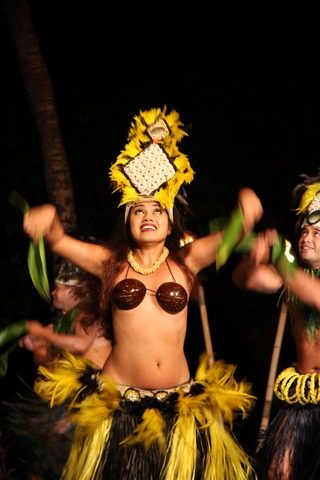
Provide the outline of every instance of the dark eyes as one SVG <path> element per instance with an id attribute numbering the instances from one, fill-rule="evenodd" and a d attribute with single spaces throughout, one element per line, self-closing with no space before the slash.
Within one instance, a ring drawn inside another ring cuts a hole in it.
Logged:
<path id="1" fill-rule="evenodd" d="M 163 212 L 164 211 L 160 208 L 158 208 L 154 209 L 151 213 L 152 214 L 162 214 Z M 145 214 L 145 211 L 142 209 L 136 209 L 135 211 L 134 209 L 134 214 L 137 215 Z"/>
<path id="2" fill-rule="evenodd" d="M 313 236 L 318 236 L 320 235 L 320 231 L 316 230 L 312 231 L 314 232 L 309 232 L 312 233 Z M 301 233 L 302 236 L 306 236 L 310 233 L 306 230 L 303 230 Z"/>

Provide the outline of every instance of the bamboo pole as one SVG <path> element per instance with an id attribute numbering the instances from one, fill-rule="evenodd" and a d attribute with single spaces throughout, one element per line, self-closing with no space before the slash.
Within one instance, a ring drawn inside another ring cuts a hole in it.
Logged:
<path id="1" fill-rule="evenodd" d="M 272 404 L 273 394 L 273 388 L 276 376 L 281 347 L 282 342 L 283 338 L 287 315 L 288 310 L 286 302 L 283 300 L 281 304 L 278 325 L 272 355 L 269 372 L 269 373 L 262 416 L 260 427 L 260 433 L 265 431 L 268 426 L 270 417 Z M 258 446 L 259 449 L 259 443 Z"/>
<path id="2" fill-rule="evenodd" d="M 208 366 L 211 367 L 214 363 L 214 357 L 211 337 L 209 324 L 206 305 L 204 289 L 202 283 L 198 277 L 198 286 L 199 304 L 200 312 L 202 323 L 203 332 L 205 344 L 206 352 L 208 356 Z M 218 412 L 218 420 L 221 426 L 224 428 L 224 424 L 221 412 Z"/>
<path id="3" fill-rule="evenodd" d="M 198 291 L 199 297 L 199 305 L 203 331 L 204 338 L 206 351 L 208 355 L 208 362 L 209 366 L 212 366 L 214 362 L 214 357 L 210 331 L 207 312 L 206 305 L 204 290 L 203 285 L 199 279 Z"/>

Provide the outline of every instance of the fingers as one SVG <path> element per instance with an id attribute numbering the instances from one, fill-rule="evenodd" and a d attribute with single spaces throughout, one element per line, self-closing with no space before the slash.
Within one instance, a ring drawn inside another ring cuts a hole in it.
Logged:
<path id="1" fill-rule="evenodd" d="M 249 231 L 253 229 L 254 225 L 260 220 L 263 214 L 263 208 L 261 202 L 259 198 L 252 189 L 248 188 L 242 188 L 239 193 L 239 204 L 243 212 L 244 218 L 244 225 L 245 231 Z"/>
<path id="2" fill-rule="evenodd" d="M 252 248 L 250 255 L 250 259 L 253 265 L 258 265 L 264 263 L 270 263 L 270 249 L 278 239 L 278 233 L 276 229 L 269 229 L 258 233 Z"/>
<path id="3" fill-rule="evenodd" d="M 55 212 L 55 207 L 51 205 L 47 204 L 39 207 L 35 207 L 25 214 L 23 220 L 23 227 L 24 231 L 33 241 L 38 242 L 39 238 L 45 236 L 49 233 L 54 220 Z"/>
<path id="4" fill-rule="evenodd" d="M 274 245 L 279 239 L 279 235 L 277 230 L 275 229 L 268 229 L 266 232 L 267 237 L 268 239 L 269 245 L 270 247 Z"/>
<path id="5" fill-rule="evenodd" d="M 23 223 L 23 229 L 26 234 L 35 242 L 38 243 L 40 237 L 43 235 L 41 227 L 35 223 L 34 222 L 28 213 L 24 216 Z"/>
<path id="6" fill-rule="evenodd" d="M 35 338 L 33 335 L 25 335 L 19 339 L 18 344 L 19 346 L 26 349 L 30 351 L 33 351 L 34 348 Z"/>

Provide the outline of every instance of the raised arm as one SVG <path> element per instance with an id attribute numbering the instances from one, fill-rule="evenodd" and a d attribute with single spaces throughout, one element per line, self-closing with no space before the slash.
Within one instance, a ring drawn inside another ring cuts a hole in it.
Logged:
<path id="1" fill-rule="evenodd" d="M 195 240 L 191 246 L 191 252 L 187 259 L 188 267 L 195 273 L 197 273 L 206 267 L 216 262 L 217 255 L 217 251 L 222 241 L 223 231 L 219 231 Z M 235 243 L 239 242 L 244 234 L 252 230 L 257 222 L 260 220 L 263 214 L 263 208 L 260 200 L 253 190 L 249 188 L 242 188 L 239 192 L 237 206 L 236 208 L 241 210 L 243 222 L 239 236 L 235 239 Z"/>
<path id="2" fill-rule="evenodd" d="M 238 205 L 241 209 L 243 214 L 243 233 L 247 233 L 250 232 L 262 217 L 263 213 L 263 208 L 261 202 L 259 198 L 253 190 L 247 187 L 243 187 L 245 188 L 240 189 L 238 197 Z"/>
<path id="3" fill-rule="evenodd" d="M 239 263 L 234 270 L 232 276 L 234 282 L 239 288 L 246 289 L 263 293 L 274 293 L 284 285 L 304 303 L 313 308 L 320 311 L 320 279 L 302 267 L 296 266 L 296 262 L 291 262 L 283 249 L 278 258 L 271 263 L 270 253 L 276 241 L 279 241 L 278 233 L 274 229 L 259 233 L 257 238 L 250 253 L 242 260 Z"/>
<path id="4" fill-rule="evenodd" d="M 57 214 L 56 208 L 50 204 L 46 204 L 31 209 L 28 213 L 24 215 L 23 226 L 24 231 L 34 242 L 38 242 L 40 237 L 43 236 L 46 246 L 55 254 L 64 257 L 81 268 L 101 278 L 103 268 L 103 263 L 108 257 L 110 253 L 108 249 L 101 245 L 85 242 L 74 238 L 66 234 L 62 224 Z"/>

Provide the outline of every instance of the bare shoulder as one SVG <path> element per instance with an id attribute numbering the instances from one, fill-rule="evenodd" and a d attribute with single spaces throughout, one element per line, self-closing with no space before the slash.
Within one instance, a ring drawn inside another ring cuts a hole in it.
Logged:
<path id="1" fill-rule="evenodd" d="M 194 240 L 191 244 L 189 253 L 186 259 L 186 264 L 189 269 L 195 274 L 199 273 L 203 269 L 212 264 L 215 263 L 217 250 L 222 240 L 222 232 L 218 231 L 216 232 Z"/>

